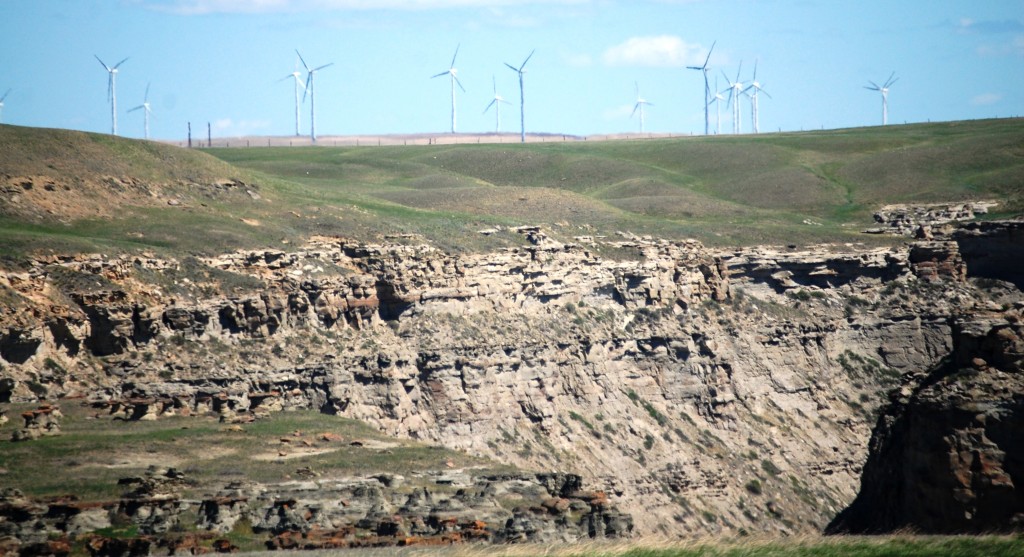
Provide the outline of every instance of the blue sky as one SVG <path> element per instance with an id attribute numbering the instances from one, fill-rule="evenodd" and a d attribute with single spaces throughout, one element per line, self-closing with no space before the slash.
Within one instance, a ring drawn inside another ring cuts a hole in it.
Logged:
<path id="1" fill-rule="evenodd" d="M 862 0 L 633 0 L 0 0 L 0 94 L 11 88 L 1 113 L 2 123 L 110 132 L 107 75 L 93 55 L 111 65 L 128 56 L 117 77 L 119 135 L 142 137 L 142 111 L 126 112 L 140 103 L 150 82 L 151 136 L 161 139 L 183 139 L 189 120 L 196 129 L 211 121 L 214 136 L 289 135 L 295 131 L 292 82 L 279 80 L 295 70 L 297 48 L 312 67 L 334 62 L 316 76 L 317 133 L 323 135 L 446 132 L 450 127 L 450 90 L 447 78 L 430 79 L 447 69 L 456 46 L 462 45 L 455 65 L 466 92 L 458 91 L 458 132 L 486 132 L 495 129 L 494 112 L 482 113 L 492 97 L 492 75 L 500 94 L 514 104 L 502 106 L 502 131 L 518 132 L 518 81 L 505 62 L 517 66 L 536 48 L 525 75 L 527 131 L 583 135 L 636 132 L 640 122 L 630 117 L 636 98 L 634 82 L 651 105 L 644 110 L 649 133 L 703 133 L 703 77 L 684 66 L 701 64 L 713 42 L 711 86 L 725 89 L 742 64 L 741 80 L 748 82 L 756 59 L 758 79 L 772 98 L 759 97 L 760 131 L 855 127 L 881 124 L 881 95 L 863 88 L 871 80 L 881 84 L 894 70 L 898 79 L 889 93 L 889 124 L 1024 115 L 1024 3 L 1020 0 Z M 749 100 L 742 99 L 742 132 L 752 131 Z M 722 106 L 722 132 L 732 131 L 731 110 Z M 309 99 L 302 109 L 302 132 L 309 133 Z"/>

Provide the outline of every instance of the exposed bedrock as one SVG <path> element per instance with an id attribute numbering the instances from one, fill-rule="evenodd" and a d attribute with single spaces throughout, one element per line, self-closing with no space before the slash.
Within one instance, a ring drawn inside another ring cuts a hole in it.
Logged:
<path id="1" fill-rule="evenodd" d="M 140 257 L 111 259 L 90 256 L 42 261 L 0 279 L 19 309 L 3 316 L 1 402 L 83 395 L 114 417 L 153 420 L 169 414 L 212 413 L 231 423 L 279 410 L 310 408 L 367 421 L 389 434 L 425 439 L 530 469 L 574 471 L 634 518 L 636 532 L 810 532 L 819 530 L 854 498 L 877 410 L 904 375 L 935 366 L 952 348 L 955 317 L 972 308 L 999 306 L 1020 293 L 1002 281 L 997 298 L 965 278 L 971 275 L 955 241 L 939 238 L 890 249 L 821 248 L 713 252 L 696 243 L 635 239 L 585 247 L 558 244 L 535 233 L 529 246 L 488 254 L 450 255 L 427 246 L 357 244 L 323 237 L 294 252 L 270 250 L 229 254 L 194 264 Z M 247 287 L 224 295 L 233 283 Z"/>
<path id="2" fill-rule="evenodd" d="M 829 533 L 874 533 L 909 530 L 931 533 L 986 533 L 1024 530 L 1024 379 L 1024 331 L 1019 304 L 1017 310 L 982 313 L 957 319 L 953 328 L 954 348 L 949 357 L 929 372 L 915 376 L 893 394 L 873 432 L 860 490 L 856 500 L 829 525 Z"/>

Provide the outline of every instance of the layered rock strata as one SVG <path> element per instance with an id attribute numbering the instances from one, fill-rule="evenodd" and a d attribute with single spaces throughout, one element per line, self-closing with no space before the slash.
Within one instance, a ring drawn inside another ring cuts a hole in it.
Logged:
<path id="1" fill-rule="evenodd" d="M 363 420 L 390 434 L 425 439 L 526 468 L 572 470 L 634 517 L 636 532 L 817 532 L 854 497 L 875 412 L 903 375 L 933 366 L 952 350 L 952 320 L 966 308 L 989 304 L 987 296 L 964 278 L 970 274 L 956 242 L 938 238 L 900 248 L 710 251 L 695 243 L 633 238 L 584 246 L 556 244 L 537 231 L 527 230 L 528 245 L 496 253 L 453 255 L 422 245 L 367 245 L 323 237 L 296 251 L 243 252 L 200 261 L 166 261 L 144 256 L 52 258 L 3 275 L 0 285 L 13 301 L 3 319 L 0 347 L 8 382 L 0 385 L 0 401 L 82 394 L 114 417 L 153 420 L 168 414 L 215 413 L 225 421 L 245 421 L 277 409 L 310 408 Z"/>
<path id="2" fill-rule="evenodd" d="M 1024 530 L 1024 401 L 1024 323 L 1018 303 L 1017 310 L 987 312 L 959 318 L 954 323 L 954 348 L 947 360 L 929 372 L 913 376 L 912 380 L 893 392 L 873 432 L 858 498 L 829 525 L 829 533 L 877 533 L 906 530 L 935 534 L 986 533 Z"/>

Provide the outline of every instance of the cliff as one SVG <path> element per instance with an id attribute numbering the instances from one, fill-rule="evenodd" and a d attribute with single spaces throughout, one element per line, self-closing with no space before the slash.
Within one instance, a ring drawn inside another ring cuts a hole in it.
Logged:
<path id="1" fill-rule="evenodd" d="M 952 351 L 957 315 L 1020 295 L 1012 284 L 992 279 L 984 291 L 972 282 L 957 242 L 944 236 L 889 249 L 842 248 L 710 250 L 693 241 L 674 242 L 629 236 L 569 244 L 554 242 L 538 227 L 523 227 L 523 246 L 485 254 L 450 254 L 407 237 L 372 245 L 323 236 L 296 250 L 247 251 L 200 259 L 167 260 L 144 256 L 43 257 L 0 277 L 5 304 L 0 331 L 0 403 L 82 397 L 111 417 L 150 420 L 172 415 L 214 414 L 231 423 L 282 409 L 311 409 L 366 421 L 389 435 L 429 441 L 531 470 L 570 470 L 633 518 L 635 532 L 677 535 L 699 532 L 816 533 L 854 498 L 876 412 L 903 376 L 936 366 Z"/>
<path id="2" fill-rule="evenodd" d="M 858 497 L 827 527 L 829 533 L 874 533 L 909 530 L 931 533 L 981 533 L 1019 531 L 1024 527 L 1024 495 L 1020 488 L 1024 479 L 1024 368 L 1024 330 L 1021 313 L 1024 304 L 1017 303 L 1015 308 L 977 313 L 955 319 L 953 329 L 954 347 L 950 355 L 927 373 L 918 374 L 893 393 L 874 430 Z"/>

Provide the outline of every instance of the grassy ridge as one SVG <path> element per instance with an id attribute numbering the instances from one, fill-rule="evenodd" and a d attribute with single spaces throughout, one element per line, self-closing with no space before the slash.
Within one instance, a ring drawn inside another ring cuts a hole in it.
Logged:
<path id="1" fill-rule="evenodd" d="M 1001 214 L 1019 214 L 1024 208 L 1021 184 L 1024 180 L 1024 120 L 991 120 L 753 136 L 624 141 L 410 147 L 290 149 L 219 149 L 210 153 L 235 165 L 305 185 L 324 198 L 364 205 L 379 200 L 412 210 L 404 226 L 414 229 L 446 213 L 477 222 L 509 222 L 586 223 L 605 233 L 618 229 L 671 236 L 695 236 L 711 244 L 865 239 L 857 233 L 871 224 L 871 215 L 881 204 L 999 199 Z M 822 224 L 809 227 L 808 220 Z"/>
<path id="2" fill-rule="evenodd" d="M 48 220 L 42 210 L 32 220 L 7 210 L 0 197 L 0 255 L 16 256 L 32 251 L 129 251 L 143 249 L 198 253 L 298 242 L 312 234 L 334 234 L 372 241 L 393 233 L 419 233 L 444 249 L 478 251 L 522 242 L 513 234 L 478 235 L 478 229 L 543 223 L 557 239 L 627 231 L 671 238 L 694 237 L 712 245 L 768 243 L 859 242 L 883 243 L 893 241 L 859 233 L 872 224 L 871 214 L 884 203 L 1000 199 L 999 216 L 1021 214 L 1024 201 L 1024 119 L 1005 119 L 794 133 L 624 141 L 388 147 L 318 147 L 188 150 L 160 144 L 78 132 L 0 126 L 0 176 L 45 175 L 80 182 L 111 176 L 129 176 L 151 183 L 211 182 L 234 177 L 258 188 L 259 200 L 238 192 L 226 196 L 203 190 L 159 190 L 182 198 L 181 205 L 109 199 L 118 208 L 115 217 Z M 102 187 L 89 195 L 105 196 Z"/>

